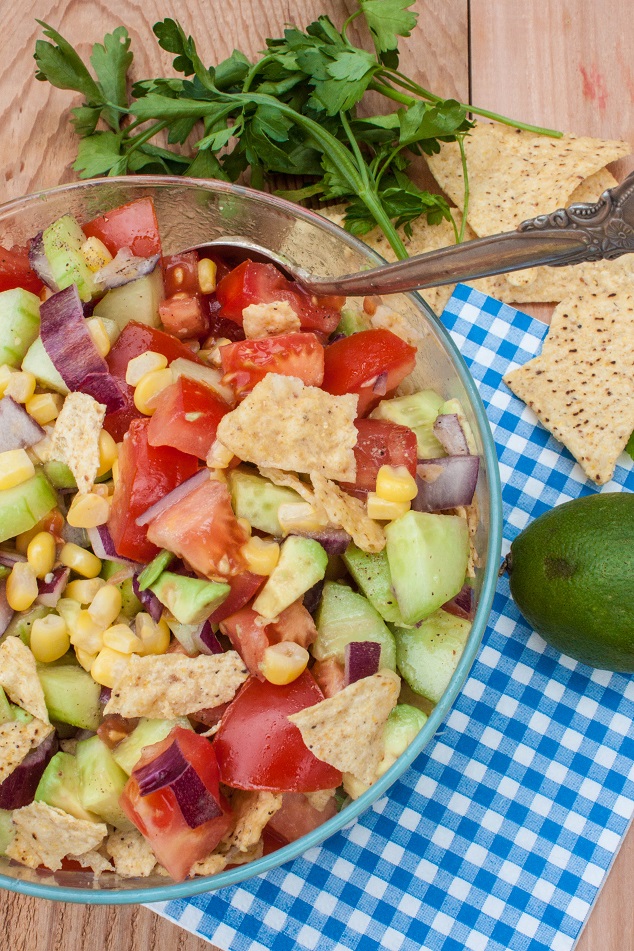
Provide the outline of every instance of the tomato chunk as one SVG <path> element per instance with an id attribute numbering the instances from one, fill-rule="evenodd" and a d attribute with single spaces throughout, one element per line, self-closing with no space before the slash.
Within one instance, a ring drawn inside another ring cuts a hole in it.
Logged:
<path id="1" fill-rule="evenodd" d="M 42 289 L 43 283 L 30 266 L 28 255 L 28 249 L 17 247 L 9 249 L 0 247 L 0 291 L 11 289 L 19 287 L 38 295 Z"/>
<path id="2" fill-rule="evenodd" d="M 375 490 L 377 474 L 382 465 L 405 466 L 412 476 L 416 476 L 417 452 L 416 434 L 411 429 L 388 420 L 370 419 L 358 419 L 354 422 L 358 432 L 358 439 L 354 449 L 357 471 L 355 483 L 342 483 L 342 487 L 349 491 L 364 493 Z"/>
<path id="3" fill-rule="evenodd" d="M 218 624 L 238 611 L 251 601 L 267 579 L 267 576 L 258 575 L 251 572 L 245 571 L 228 579 L 231 590 L 228 596 L 209 618 L 210 624 Z"/>
<path id="4" fill-rule="evenodd" d="M 229 490 L 225 483 L 209 479 L 159 515 L 149 525 L 147 535 L 149 541 L 160 548 L 165 548 L 182 558 L 197 572 L 210 578 L 225 579 L 244 571 L 246 566 L 239 550 L 249 538 L 233 512 Z M 166 447 L 161 448 L 153 451 L 166 451 Z"/>
<path id="5" fill-rule="evenodd" d="M 123 247 L 129 248 L 133 254 L 139 257 L 148 257 L 162 253 L 158 224 L 153 202 L 150 197 L 145 197 L 120 206 L 92 220 L 83 226 L 83 230 L 87 237 L 95 237 L 101 240 L 113 256 Z"/>
<path id="6" fill-rule="evenodd" d="M 324 374 L 324 348 L 313 333 L 302 333 L 298 332 L 256 339 L 251 339 L 228 344 L 219 348 L 224 373 L 223 382 L 231 386 L 239 399 L 248 394 L 254 387 L 269 372 L 297 377 L 309 386 L 321 386 Z"/>
<path id="7" fill-rule="evenodd" d="M 108 525 L 117 553 L 138 562 L 147 562 L 157 554 L 159 549 L 148 539 L 146 527 L 136 526 L 136 518 L 177 486 L 193 475 L 198 470 L 198 461 L 195 457 L 168 446 L 154 447 L 149 445 L 147 437 L 150 419 L 146 418 L 132 421 L 119 453 L 119 478 L 115 487 Z"/>
<path id="8" fill-rule="evenodd" d="M 245 607 L 221 620 L 220 631 L 229 637 L 233 646 L 239 653 L 252 674 L 262 679 L 260 668 L 264 652 L 268 646 L 285 641 L 292 641 L 307 649 L 317 637 L 317 631 L 312 617 L 299 599 L 281 612 L 277 619 L 268 622 L 249 607 Z"/>
<path id="9" fill-rule="evenodd" d="M 252 677 L 247 680 L 227 710 L 213 744 L 219 765 L 221 782 L 239 789 L 304 792 L 338 787 L 343 779 L 340 771 L 316 758 L 304 743 L 298 728 L 287 719 L 289 715 L 321 701 L 324 697 L 307 669 L 291 684 L 279 686 Z"/>
<path id="10" fill-rule="evenodd" d="M 267 825 L 268 830 L 276 834 L 286 843 L 294 841 L 307 834 L 337 814 L 338 809 L 336 800 L 334 796 L 327 802 L 322 810 L 315 808 L 304 794 L 288 792 L 283 794 L 281 809 L 276 812 Z"/>
<path id="11" fill-rule="evenodd" d="M 148 430 L 148 442 L 153 446 L 170 446 L 205 460 L 215 437 L 218 424 L 224 415 L 229 411 L 229 407 L 215 395 L 209 387 L 197 381 L 181 376 L 175 383 L 165 389 L 157 399 L 155 412 L 151 418 Z"/>
<path id="12" fill-rule="evenodd" d="M 184 293 L 190 295 L 198 294 L 200 290 L 198 275 L 198 253 L 193 251 L 166 256 L 163 260 L 163 270 L 165 293 L 168 298 L 178 293 Z"/>
<path id="13" fill-rule="evenodd" d="M 359 396 L 358 415 L 363 416 L 378 404 L 381 399 L 390 395 L 415 366 L 416 349 L 387 329 L 373 329 L 353 334 L 336 341 L 326 348 L 323 389 L 334 395 L 356 392 Z M 383 373 L 387 374 L 383 386 L 375 387 Z"/>
<path id="14" fill-rule="evenodd" d="M 199 295 L 189 295 L 184 292 L 180 292 L 160 302 L 159 315 L 165 329 L 175 336 L 180 339 L 196 338 L 204 336 L 209 330 L 209 321 L 203 307 L 202 301 Z"/>
<path id="15" fill-rule="evenodd" d="M 232 824 L 231 809 L 219 790 L 219 771 L 213 747 L 207 739 L 181 727 L 175 727 L 166 739 L 145 749 L 120 798 L 120 803 L 126 815 L 149 841 L 159 861 L 176 881 L 182 881 L 196 862 L 207 857 L 219 843 Z M 198 779 L 220 807 L 221 814 L 192 828 L 184 818 L 177 798 L 170 785 L 142 797 L 136 776 L 141 768 L 146 766 L 176 742 L 183 757 L 192 768 Z"/>
<path id="16" fill-rule="evenodd" d="M 126 325 L 107 356 L 107 361 L 111 374 L 124 381 L 129 360 L 149 350 L 163 354 L 167 359 L 169 363 L 178 358 L 184 358 L 197 363 L 201 363 L 191 350 L 170 334 L 165 332 L 131 320 Z"/>

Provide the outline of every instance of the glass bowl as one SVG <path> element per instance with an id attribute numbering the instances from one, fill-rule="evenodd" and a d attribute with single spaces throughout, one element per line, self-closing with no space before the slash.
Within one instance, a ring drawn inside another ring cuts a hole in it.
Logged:
<path id="1" fill-rule="evenodd" d="M 163 876 L 140 879 L 124 879 L 113 873 L 95 878 L 91 871 L 58 871 L 32 870 L 0 858 L 0 887 L 48 899 L 93 904 L 147 902 L 182 898 L 237 883 L 262 873 L 300 855 L 350 823 L 382 795 L 432 739 L 449 710 L 474 661 L 489 615 L 497 579 L 501 542 L 501 494 L 495 449 L 485 410 L 468 369 L 450 337 L 420 296 L 413 294 L 393 297 L 394 307 L 414 323 L 425 338 L 413 376 L 416 386 L 435 389 L 446 399 L 456 397 L 462 402 L 482 456 L 476 496 L 480 519 L 476 542 L 481 562 L 475 580 L 476 612 L 466 647 L 447 689 L 415 740 L 385 774 L 360 797 L 308 835 L 253 862 L 214 875 L 169 884 Z M 356 238 L 317 214 L 270 195 L 221 182 L 156 176 L 140 176 L 83 181 L 40 192 L 0 205 L 0 246 L 21 245 L 57 218 L 69 212 L 82 222 L 135 198 L 153 196 L 165 254 L 170 254 L 216 237 L 241 235 L 288 257 L 317 274 L 338 275 L 384 262 L 382 258 Z"/>

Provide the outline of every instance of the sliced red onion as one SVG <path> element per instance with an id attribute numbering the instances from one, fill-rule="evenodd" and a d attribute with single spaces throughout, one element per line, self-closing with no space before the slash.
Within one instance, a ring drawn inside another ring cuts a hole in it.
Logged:
<path id="1" fill-rule="evenodd" d="M 26 411 L 23 406 L 9 396 L 4 396 L 0 401 L 0 452 L 30 447 L 41 440 L 46 435 L 43 429 Z"/>
<path id="2" fill-rule="evenodd" d="M 112 693 L 112 689 L 108 687 L 102 686 L 100 693 L 99 699 L 99 703 L 102 708 L 106 706 L 110 699 Z"/>
<path id="3" fill-rule="evenodd" d="M 433 433 L 449 455 L 469 455 L 469 449 L 467 439 L 457 414 L 441 414 L 436 419 L 433 425 Z"/>
<path id="4" fill-rule="evenodd" d="M 49 761 L 58 749 L 58 741 L 56 733 L 52 731 L 35 749 L 31 750 L 17 767 L 0 785 L 0 808 L 7 810 L 18 809 L 32 802 L 41 777 Z"/>
<path id="5" fill-rule="evenodd" d="M 110 414 L 123 410 L 127 404 L 125 396 L 120 383 L 114 376 L 108 373 L 90 373 L 85 376 L 77 389 L 91 396 L 98 402 L 106 406 L 106 413 Z"/>
<path id="6" fill-rule="evenodd" d="M 155 594 L 150 589 L 141 590 L 138 581 L 138 576 L 136 573 L 132 578 L 132 587 L 135 595 L 151 618 L 156 624 L 161 619 L 163 611 L 163 606 Z"/>
<path id="7" fill-rule="evenodd" d="M 58 286 L 54 278 L 50 264 L 44 250 L 43 237 L 43 231 L 41 231 L 31 240 L 28 254 L 30 266 L 44 284 L 52 290 L 57 292 Z"/>
<path id="8" fill-rule="evenodd" d="M 13 617 L 14 613 L 13 609 L 9 606 L 6 595 L 6 579 L 0 579 L 0 636 L 4 635 Z"/>
<path id="9" fill-rule="evenodd" d="M 245 339 L 243 327 L 236 322 L 220 316 L 221 307 L 214 294 L 202 297 L 207 309 L 209 335 L 216 338 L 225 338 L 235 342 Z"/>
<path id="10" fill-rule="evenodd" d="M 114 543 L 106 524 L 87 529 L 88 539 L 94 553 L 98 558 L 116 562 L 125 565 L 132 566 L 140 570 L 142 566 L 138 563 L 119 555 L 116 551 Z"/>
<path id="11" fill-rule="evenodd" d="M 85 549 L 88 545 L 87 529 L 72 526 L 65 522 L 60 532 L 60 534 L 64 541 L 77 545 Z"/>
<path id="12" fill-rule="evenodd" d="M 346 686 L 359 680 L 373 675 L 378 672 L 380 662 L 381 646 L 378 642 L 370 641 L 357 642 L 346 643 L 344 650 L 344 677 Z"/>
<path id="13" fill-rule="evenodd" d="M 213 630 L 211 623 L 208 620 L 203 623 L 198 638 L 201 645 L 201 653 L 210 654 L 218 654 L 224 652 L 221 644 Z"/>
<path id="14" fill-rule="evenodd" d="M 418 494 L 412 502 L 412 509 L 422 512 L 439 512 L 457 507 L 471 504 L 477 483 L 479 467 L 479 456 L 459 455 L 418 461 L 416 479 L 418 487 Z"/>
<path id="15" fill-rule="evenodd" d="M 137 526 L 143 526 L 148 524 L 154 519 L 185 497 L 209 479 L 209 469 L 203 468 L 194 475 L 173 490 L 149 508 L 136 519 Z"/>
<path id="16" fill-rule="evenodd" d="M 45 580 L 50 577 L 47 575 L 45 579 L 38 581 L 38 593 L 37 602 L 47 607 L 54 608 L 57 604 L 68 581 L 70 573 L 70 569 L 65 567 L 58 567 L 51 572 L 50 580 Z"/>
<path id="17" fill-rule="evenodd" d="M 382 371 L 376 378 L 373 385 L 373 392 L 380 396 L 385 396 L 387 392 L 387 386 L 388 374 L 386 371 Z"/>
<path id="18" fill-rule="evenodd" d="M 474 601 L 473 590 L 470 585 L 465 584 L 459 593 L 449 601 L 442 605 L 442 609 L 453 615 L 466 620 L 472 620 L 474 615 Z"/>
<path id="19" fill-rule="evenodd" d="M 123 566 L 108 578 L 108 583 L 114 585 L 118 585 L 134 577 L 138 570 L 139 565 L 130 563 L 132 564 L 122 565 Z"/>
<path id="20" fill-rule="evenodd" d="M 184 818 L 190 828 L 196 828 L 224 813 L 220 803 L 206 787 L 193 767 L 185 758 L 176 740 L 170 746 L 149 763 L 133 772 L 134 777 L 138 783 L 141 796 L 146 796 L 168 787 L 172 790 Z"/>
<path id="21" fill-rule="evenodd" d="M 133 255 L 129 248 L 125 247 L 118 250 L 115 258 L 95 273 L 95 282 L 107 290 L 121 286 L 153 272 L 158 262 L 160 256 L 140 257 Z"/>
<path id="22" fill-rule="evenodd" d="M 303 598 L 303 605 L 310 614 L 314 616 L 321 602 L 324 585 L 324 580 L 322 579 L 305 592 Z"/>
<path id="23" fill-rule="evenodd" d="M 331 527 L 326 527 L 316 532 L 305 532 L 293 531 L 291 534 L 313 539 L 320 543 L 325 550 L 330 555 L 339 555 L 344 553 L 347 549 L 351 541 L 351 536 L 341 528 Z"/>
<path id="24" fill-rule="evenodd" d="M 27 560 L 26 556 L 17 552 L 0 550 L 0 565 L 10 568 L 17 562 L 24 562 Z"/>

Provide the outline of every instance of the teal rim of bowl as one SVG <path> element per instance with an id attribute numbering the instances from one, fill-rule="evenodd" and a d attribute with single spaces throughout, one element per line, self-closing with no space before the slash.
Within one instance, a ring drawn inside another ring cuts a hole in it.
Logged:
<path id="1" fill-rule="evenodd" d="M 433 322 L 445 346 L 452 356 L 456 371 L 470 399 L 482 439 L 489 491 L 489 522 L 485 572 L 478 605 L 464 652 L 445 692 L 415 739 L 393 765 L 365 792 L 339 813 L 305 836 L 257 860 L 214 875 L 156 887 L 121 889 L 97 888 L 83 888 L 28 882 L 0 874 L 0 888 L 40 898 L 64 902 L 101 905 L 147 903 L 184 899 L 236 884 L 267 872 L 298 857 L 352 823 L 386 792 L 430 742 L 447 715 L 466 679 L 479 649 L 488 621 L 497 583 L 502 537 L 502 507 L 500 478 L 495 444 L 483 402 L 461 354 L 449 333 L 421 296 L 414 293 L 409 295 Z M 275 205 L 334 234 L 357 251 L 381 264 L 386 261 L 361 241 L 317 213 L 300 207 L 283 199 L 242 186 L 214 181 L 211 191 L 243 196 L 270 205 Z M 31 200 L 35 201 L 62 191 L 110 186 L 192 185 L 205 190 L 206 180 L 147 175 L 92 179 L 52 188 L 0 204 L 0 214 Z"/>

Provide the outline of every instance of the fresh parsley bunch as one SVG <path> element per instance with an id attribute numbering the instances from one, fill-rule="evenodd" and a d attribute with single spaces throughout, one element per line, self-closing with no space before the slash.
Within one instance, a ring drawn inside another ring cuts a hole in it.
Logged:
<path id="1" fill-rule="evenodd" d="M 440 142 L 459 141 L 467 184 L 463 139 L 473 125 L 467 114 L 477 113 L 524 128 L 533 128 L 450 99 L 445 100 L 420 87 L 398 70 L 398 38 L 410 36 L 418 17 L 410 9 L 414 0 L 358 0 L 358 8 L 339 29 L 324 15 L 303 30 L 290 26 L 281 38 L 266 40 L 267 48 L 254 63 L 238 50 L 214 67 L 205 67 L 192 40 L 172 18 L 156 23 L 153 29 L 161 48 L 176 55 L 172 65 L 179 77 L 150 79 L 135 83 L 129 93 L 128 72 L 133 60 L 128 32 L 120 26 L 93 47 L 90 62 L 96 79 L 74 49 L 57 31 L 39 21 L 51 43 L 41 40 L 36 43 L 37 78 L 84 95 L 84 104 L 73 110 L 73 125 L 81 140 L 75 167 L 82 177 L 158 172 L 235 181 L 249 169 L 251 186 L 260 188 L 279 174 L 300 177 L 305 187 L 281 193 L 292 199 L 346 200 L 345 226 L 359 236 L 379 225 L 399 259 L 408 256 L 397 228 L 411 234 L 411 223 L 423 214 L 431 224 L 452 217 L 444 197 L 422 190 L 406 175 L 413 156 L 438 152 Z M 362 118 L 359 107 L 370 90 L 397 104 L 396 111 Z M 373 52 L 353 46 L 347 36 L 350 22 L 363 16 L 374 46 Z M 166 129 L 168 148 L 161 148 L 151 140 Z M 186 147 L 196 129 L 203 131 L 190 154 Z"/>

